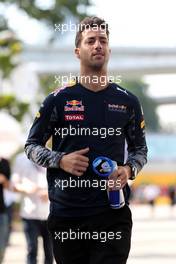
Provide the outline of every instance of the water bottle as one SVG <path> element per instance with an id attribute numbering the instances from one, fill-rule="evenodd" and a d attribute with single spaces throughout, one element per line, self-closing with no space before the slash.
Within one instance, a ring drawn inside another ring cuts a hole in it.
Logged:
<path id="1" fill-rule="evenodd" d="M 114 171 L 118 169 L 118 167 L 116 161 L 114 161 L 108 158 L 103 156 L 98 156 L 93 162 L 93 169 L 95 173 L 101 177 L 105 177 L 108 178 Z M 107 190 L 108 194 L 108 196 L 111 208 L 116 209 L 122 208 L 125 204 L 125 201 L 123 191 L 124 190 L 120 189 L 118 190 Z"/>

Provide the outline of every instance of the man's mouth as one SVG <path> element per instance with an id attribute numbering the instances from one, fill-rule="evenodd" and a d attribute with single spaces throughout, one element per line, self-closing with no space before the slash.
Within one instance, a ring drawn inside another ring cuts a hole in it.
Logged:
<path id="1" fill-rule="evenodd" d="M 97 54 L 93 54 L 93 56 L 104 56 L 104 54 L 102 53 L 95 53 Z"/>

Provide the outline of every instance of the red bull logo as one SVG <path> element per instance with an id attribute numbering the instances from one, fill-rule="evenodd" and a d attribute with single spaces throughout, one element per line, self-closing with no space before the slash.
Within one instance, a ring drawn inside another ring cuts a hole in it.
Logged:
<path id="1" fill-rule="evenodd" d="M 67 105 L 70 106 L 81 106 L 82 105 L 82 101 L 74 100 L 70 100 L 72 101 L 67 101 Z"/>
<path id="2" fill-rule="evenodd" d="M 84 111 L 84 106 L 82 105 L 82 101 L 76 100 L 69 100 L 71 101 L 67 101 L 65 107 L 64 106 L 64 111 Z"/>

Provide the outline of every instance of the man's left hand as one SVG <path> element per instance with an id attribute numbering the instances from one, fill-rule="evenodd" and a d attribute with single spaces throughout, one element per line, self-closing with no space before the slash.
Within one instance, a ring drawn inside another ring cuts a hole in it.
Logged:
<path id="1" fill-rule="evenodd" d="M 118 183 L 118 187 L 119 185 L 121 190 L 126 184 L 131 175 L 131 168 L 127 165 L 124 166 L 119 166 L 117 171 L 116 169 L 109 177 L 109 180 L 113 180 L 114 182 L 114 186 L 117 186 L 117 181 Z"/>

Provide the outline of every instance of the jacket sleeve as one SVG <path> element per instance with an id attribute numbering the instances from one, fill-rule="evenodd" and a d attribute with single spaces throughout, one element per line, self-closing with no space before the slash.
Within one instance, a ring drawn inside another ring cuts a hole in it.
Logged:
<path id="1" fill-rule="evenodd" d="M 146 143 L 145 134 L 145 124 L 143 112 L 142 108 L 136 96 L 134 98 L 132 107 L 129 121 L 127 126 L 125 130 L 127 145 L 128 155 L 126 163 L 127 164 L 131 165 L 136 167 L 138 172 L 140 171 L 147 162 L 147 153 L 148 151 Z"/>
<path id="2" fill-rule="evenodd" d="M 29 133 L 29 135 L 25 145 L 25 151 L 28 158 L 32 161 L 39 165 L 48 168 L 58 168 L 59 166 L 59 162 L 64 153 L 62 152 L 53 151 L 44 146 L 53 133 L 54 131 L 54 126 L 55 126 L 57 121 L 58 121 L 57 115 L 57 111 L 55 105 L 55 96 L 51 93 L 45 100 L 42 104 L 37 114 Z"/>

